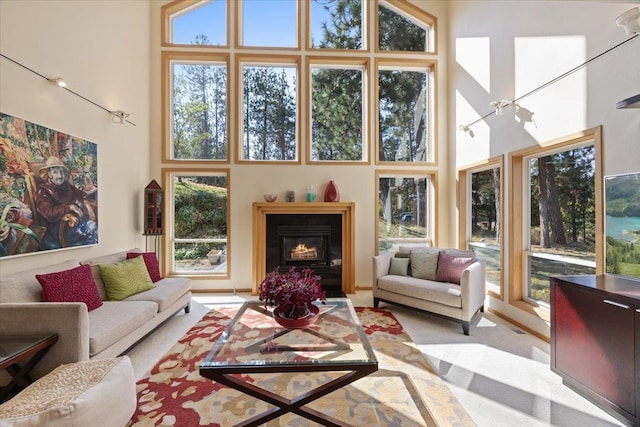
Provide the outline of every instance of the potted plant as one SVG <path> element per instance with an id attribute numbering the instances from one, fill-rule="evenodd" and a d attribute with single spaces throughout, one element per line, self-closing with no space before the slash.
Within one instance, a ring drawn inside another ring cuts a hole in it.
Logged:
<path id="1" fill-rule="evenodd" d="M 287 328 L 301 328 L 309 326 L 314 321 L 319 311 L 317 306 L 312 303 L 317 300 L 326 303 L 326 295 L 321 286 L 321 276 L 314 275 L 312 270 L 307 268 L 300 271 L 292 266 L 287 273 L 280 273 L 277 267 L 273 272 L 269 273 L 259 286 L 259 299 L 264 302 L 265 308 L 274 306 L 274 319 Z"/>

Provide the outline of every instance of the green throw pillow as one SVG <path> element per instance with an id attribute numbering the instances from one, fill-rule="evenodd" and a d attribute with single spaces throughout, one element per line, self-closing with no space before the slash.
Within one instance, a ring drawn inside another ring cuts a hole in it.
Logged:
<path id="1" fill-rule="evenodd" d="M 389 274 L 392 275 L 407 276 L 409 263 L 409 258 L 391 258 L 391 262 L 389 270 Z"/>
<path id="2" fill-rule="evenodd" d="M 142 257 L 137 257 L 120 262 L 111 264 L 102 264 L 98 265 L 102 279 L 105 284 L 107 295 L 110 300 L 119 301 L 125 299 L 130 296 L 153 288 L 154 286 Z"/>
<path id="3" fill-rule="evenodd" d="M 412 251 L 410 255 L 411 271 L 412 276 L 417 278 L 435 281 L 437 276 L 437 271 L 439 252 L 427 253 L 429 252 L 416 252 Z"/>

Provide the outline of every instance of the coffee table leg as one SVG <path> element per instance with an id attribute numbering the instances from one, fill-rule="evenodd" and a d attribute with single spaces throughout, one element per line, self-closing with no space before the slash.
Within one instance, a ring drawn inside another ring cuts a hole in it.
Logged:
<path id="1" fill-rule="evenodd" d="M 290 412 L 319 423 L 325 426 L 336 427 L 352 427 L 352 425 L 307 407 L 305 405 L 353 382 L 377 370 L 377 366 L 370 369 L 361 369 L 357 371 L 352 371 L 344 375 L 318 387 L 292 400 L 283 397 L 254 385 L 241 380 L 229 374 L 218 374 L 210 376 L 213 380 L 273 405 L 277 407 L 236 425 L 236 427 L 255 427 Z"/>

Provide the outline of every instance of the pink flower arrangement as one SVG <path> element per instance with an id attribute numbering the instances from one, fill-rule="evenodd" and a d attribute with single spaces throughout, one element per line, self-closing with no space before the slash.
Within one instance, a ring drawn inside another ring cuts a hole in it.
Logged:
<path id="1" fill-rule="evenodd" d="M 297 319 L 307 316 L 309 312 L 309 308 L 313 302 L 319 299 L 324 305 L 326 302 L 326 294 L 320 285 L 321 277 L 313 274 L 313 270 L 307 268 L 300 271 L 296 271 L 295 267 L 291 267 L 287 273 L 279 273 L 278 268 L 268 274 L 259 287 L 259 297 L 260 301 L 264 301 L 265 307 L 279 307 L 286 316 L 292 319 Z"/>

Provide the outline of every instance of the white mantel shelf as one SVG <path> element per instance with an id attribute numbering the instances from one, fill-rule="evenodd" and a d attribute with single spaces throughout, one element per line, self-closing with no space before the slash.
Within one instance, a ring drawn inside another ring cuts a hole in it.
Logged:
<path id="1" fill-rule="evenodd" d="M 342 214 L 342 291 L 347 294 L 355 292 L 355 203 L 351 202 L 253 202 L 253 279 L 252 292 L 256 296 L 258 287 L 266 275 L 266 217 L 270 214 Z"/>

